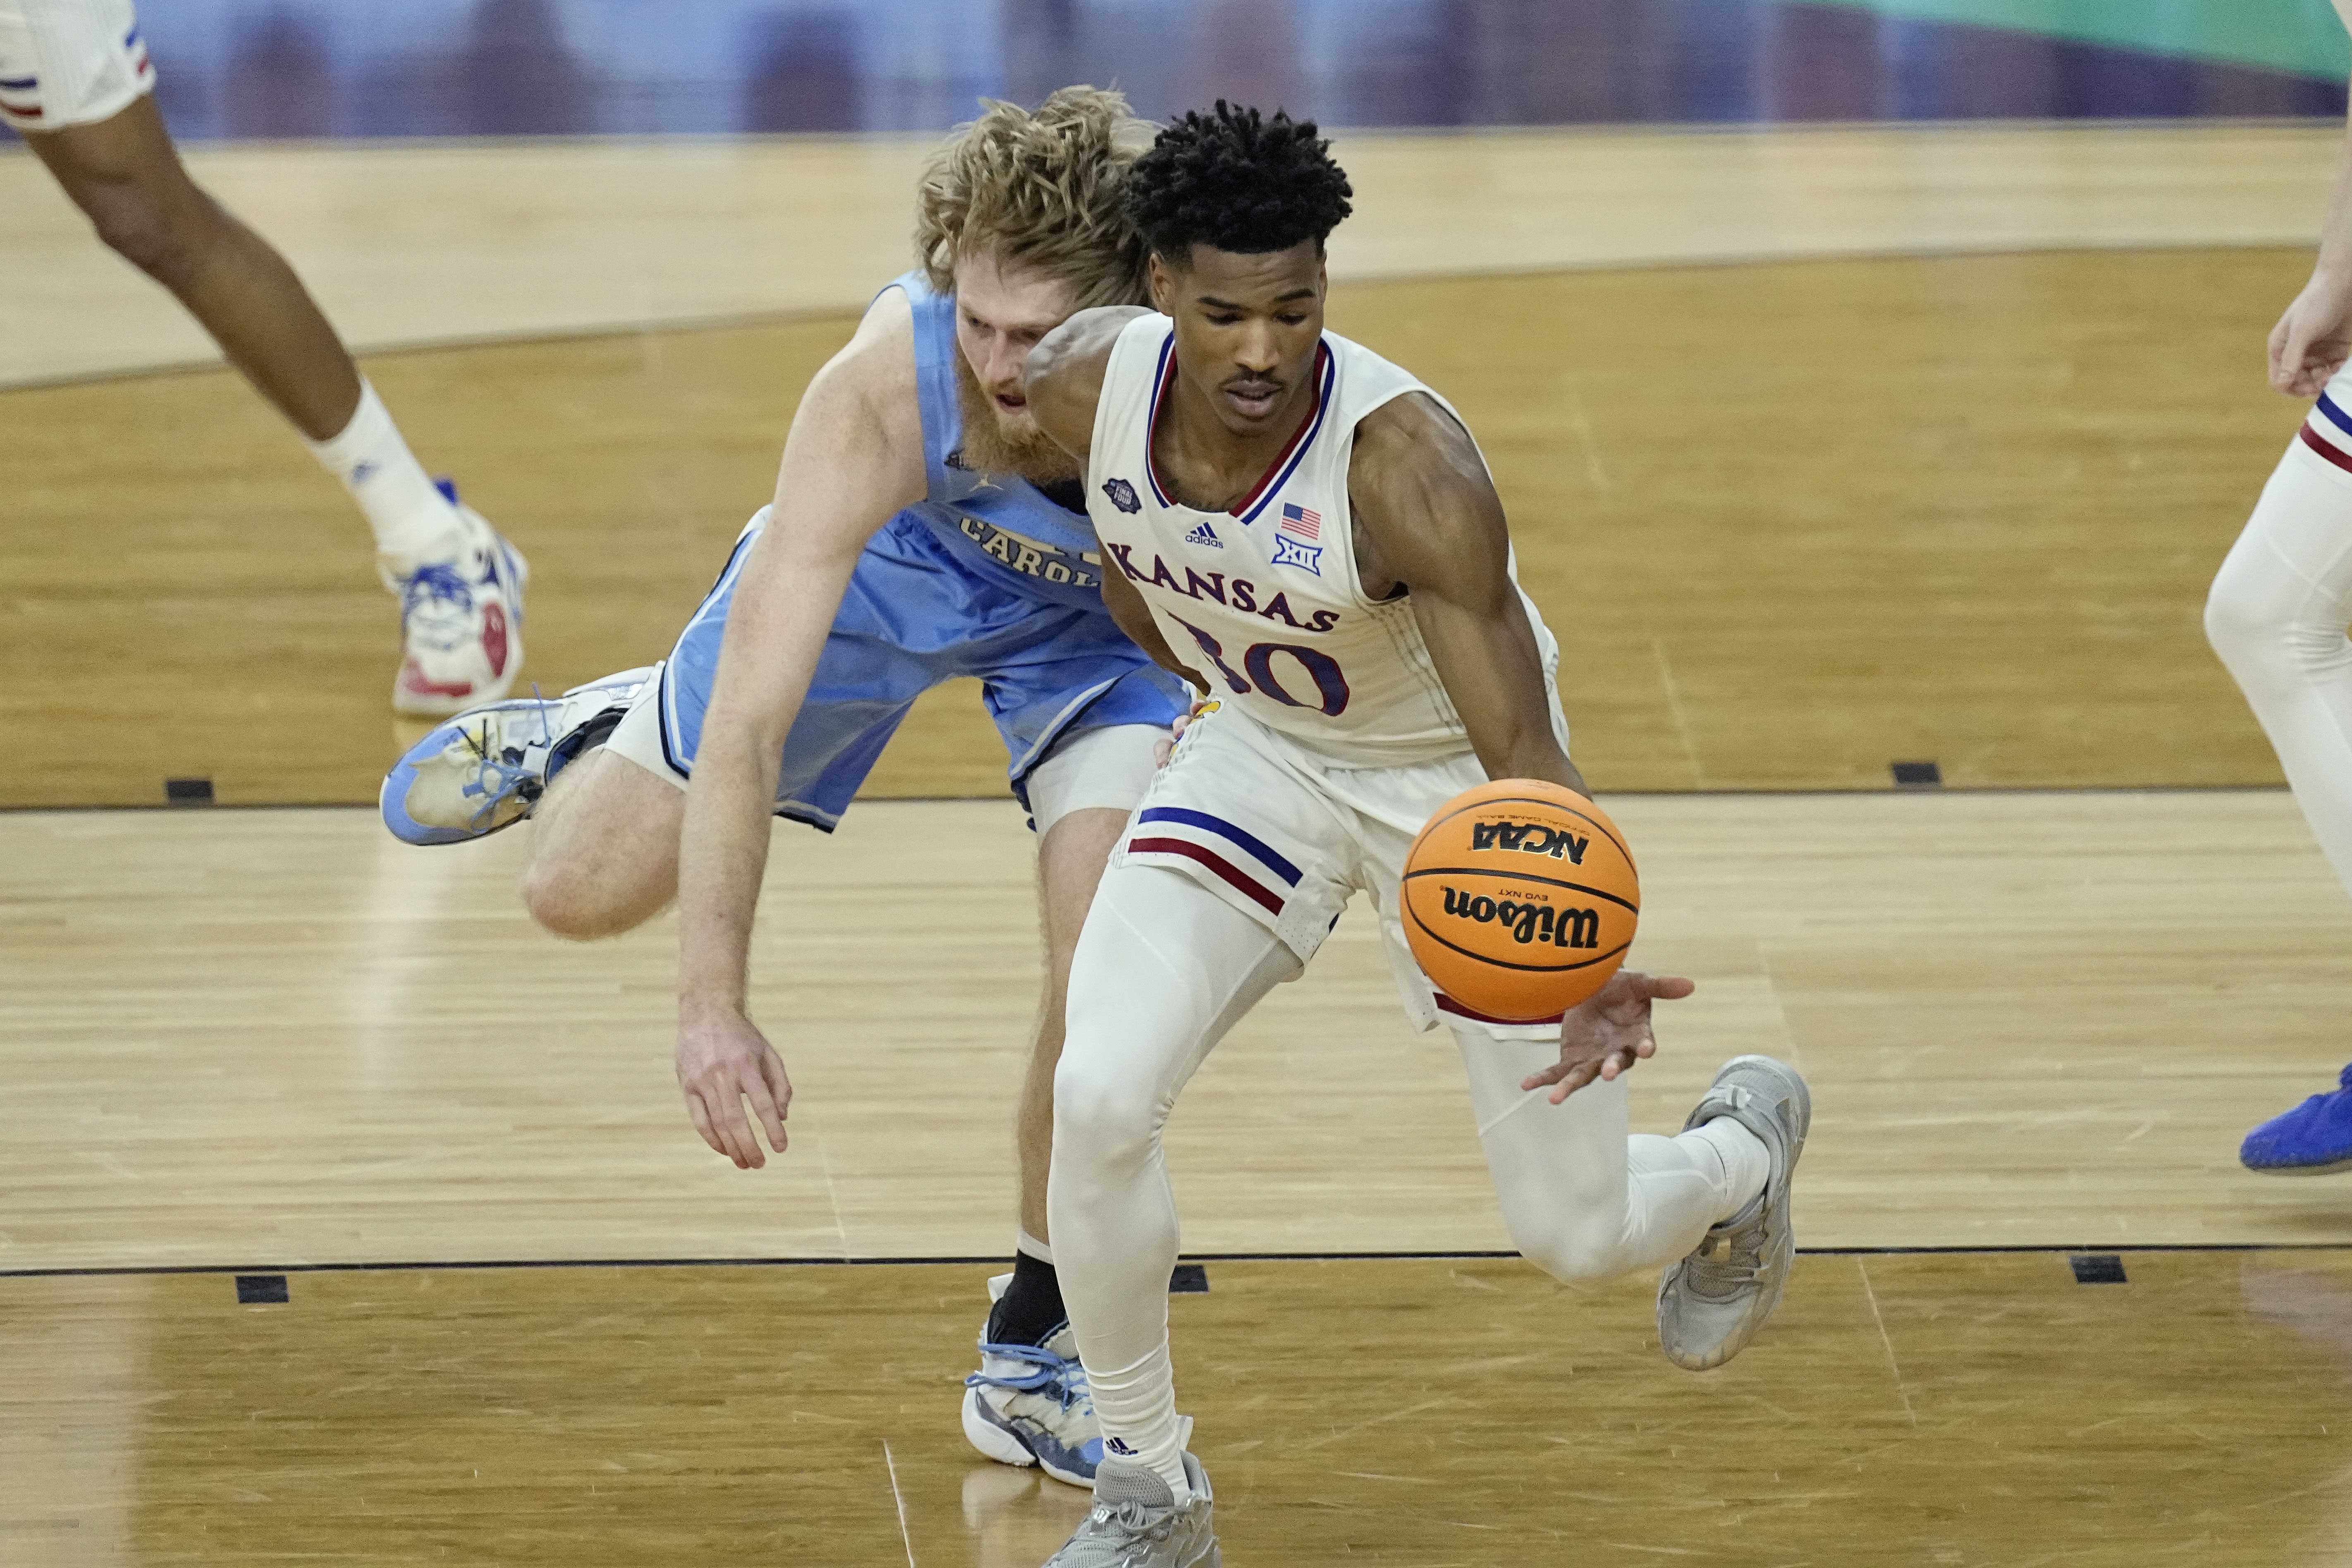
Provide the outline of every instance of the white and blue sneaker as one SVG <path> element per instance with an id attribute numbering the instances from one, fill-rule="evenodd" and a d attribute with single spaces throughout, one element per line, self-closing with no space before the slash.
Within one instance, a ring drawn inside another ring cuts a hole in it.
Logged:
<path id="1" fill-rule="evenodd" d="M 1103 1450 L 1091 1395 L 1071 1330 L 1065 1324 L 1043 1346 L 980 1342 L 981 1370 L 967 1377 L 962 1409 L 962 1428 L 974 1447 L 988 1458 L 1015 1468 L 1038 1467 L 1054 1479 L 1074 1486 L 1092 1487 Z M 1006 1274 L 990 1280 L 992 1299 L 1000 1296 L 1012 1277 Z"/>
<path id="2" fill-rule="evenodd" d="M 436 480 L 457 519 L 457 549 L 445 559 L 412 563 L 379 557 L 379 575 L 401 601 L 404 656 L 393 692 L 393 706 L 400 713 L 436 717 L 449 715 L 505 697 L 522 661 L 523 595 L 529 574 L 524 557 L 477 513 L 457 500 L 455 487 L 446 479 Z"/>
<path id="3" fill-rule="evenodd" d="M 526 817 L 557 772 L 593 742 L 608 735 L 646 684 L 658 676 L 659 665 L 617 674 L 568 691 L 556 700 L 518 699 L 478 706 L 436 727 L 389 771 L 380 790 L 380 812 L 389 831 L 405 842 L 420 845 L 449 844 L 486 837 Z"/>

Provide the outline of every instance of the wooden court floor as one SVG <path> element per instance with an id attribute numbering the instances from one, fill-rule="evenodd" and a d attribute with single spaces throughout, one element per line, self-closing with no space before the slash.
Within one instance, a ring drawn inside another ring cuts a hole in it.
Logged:
<path id="1" fill-rule="evenodd" d="M 2352 1255 L 2294 1253 L 2122 1253 L 2119 1282 L 2081 1284 L 2067 1254 L 1807 1256 L 1769 1333 L 1721 1371 L 1683 1374 L 1656 1354 L 1646 1279 L 1571 1290 L 1508 1258 L 1209 1262 L 1206 1293 L 1171 1296 L 1181 1395 L 1212 1472 L 1228 1564 L 1441 1568 L 1571 1562 L 1606 1568 L 1711 1558 L 1758 1563 L 2095 1568 L 2342 1563 L 2352 1488 Z M 241 1305 L 228 1274 L 0 1280 L 0 1552 L 11 1563 L 238 1565 L 268 1562 L 674 1564 L 740 1561 L 886 1568 L 1035 1568 L 1084 1513 L 1082 1493 L 978 1459 L 954 1424 L 984 1266 L 883 1266 L 294 1273 L 283 1305 Z"/>
<path id="2" fill-rule="evenodd" d="M 1580 763 L 1602 789 L 1881 788 L 1893 759 L 1936 759 L 1952 784 L 2115 785 L 2276 783 L 2274 762 L 2199 628 L 2203 590 L 2300 416 L 2259 381 L 2262 334 L 2306 260 L 2280 249 L 1817 261 L 1350 285 L 1333 301 L 1332 324 L 1399 358 L 1458 402 L 1489 454 L 1512 513 L 1525 582 L 1562 638 L 1564 691 Z M 0 459 L 19 509 L 0 547 L 0 722 L 10 733 L 0 805 L 153 804 L 166 777 L 209 777 L 224 802 L 367 802 L 403 738 L 385 714 L 394 621 L 334 489 L 226 371 L 0 392 Z M 551 690 L 661 657 L 765 495 L 799 387 L 850 330 L 844 318 L 426 351 L 371 359 L 368 371 L 426 450 L 532 558 L 525 677 Z M 879 795 L 999 795 L 1003 763 L 969 685 L 923 703 L 874 777 Z"/>

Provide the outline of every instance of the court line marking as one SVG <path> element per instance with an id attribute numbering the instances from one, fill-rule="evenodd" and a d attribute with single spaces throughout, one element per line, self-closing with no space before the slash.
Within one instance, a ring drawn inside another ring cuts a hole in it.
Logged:
<path id="1" fill-rule="evenodd" d="M 369 1262 L 76 1266 L 0 1269 L 0 1279 L 126 1277 L 278 1273 L 289 1274 L 593 1268 L 971 1266 L 1003 1267 L 1006 1254 L 846 1257 L 774 1257 L 373 1261 Z M 2099 1243 L 1841 1247 L 1796 1249 L 1800 1257 L 2003 1256 L 2063 1255 L 2076 1253 L 2311 1253 L 2352 1251 L 2352 1240 L 2335 1242 L 2263 1242 Z M 1505 1250 L 1386 1250 L 1307 1252 L 1243 1252 L 1186 1255 L 1182 1263 L 1267 1262 L 1508 1260 L 1522 1257 L 1517 1251 Z"/>
<path id="2" fill-rule="evenodd" d="M 1864 1289 L 1866 1300 L 1885 1348 L 1893 1378 L 1910 1426 L 1916 1429 L 1918 1422 L 1901 1373 L 1895 1352 L 1885 1327 L 1874 1292 L 1868 1277 L 1866 1263 L 1857 1259 L 1857 1269 Z"/>
<path id="3" fill-rule="evenodd" d="M 883 1446 L 899 1526 L 909 1568 L 918 1568 L 908 1525 L 907 1511 L 888 1441 L 884 1439 Z"/>

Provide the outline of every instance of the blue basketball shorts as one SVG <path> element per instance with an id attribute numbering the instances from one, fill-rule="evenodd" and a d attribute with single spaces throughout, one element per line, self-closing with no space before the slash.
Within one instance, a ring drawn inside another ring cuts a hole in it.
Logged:
<path id="1" fill-rule="evenodd" d="M 901 512 L 877 531 L 856 567 L 782 753 L 776 814 L 829 830 L 836 824 L 917 697 L 948 679 L 975 677 L 1008 755 L 1007 782 L 1026 809 L 1029 774 L 1062 743 L 1091 730 L 1129 725 L 1168 726 L 1189 706 L 1186 689 L 1119 632 L 1107 610 L 1048 604 L 1007 589 L 971 572 L 920 517 Z M 662 671 L 656 705 L 662 760 L 677 775 L 691 775 L 734 587 L 766 517 L 764 510 L 747 528 L 712 590 L 686 626 Z"/>

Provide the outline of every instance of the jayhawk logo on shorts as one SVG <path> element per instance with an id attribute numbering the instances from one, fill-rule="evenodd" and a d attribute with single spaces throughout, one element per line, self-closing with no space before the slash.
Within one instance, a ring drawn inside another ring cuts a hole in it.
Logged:
<path id="1" fill-rule="evenodd" d="M 1114 478 L 1104 482 L 1103 490 L 1114 506 L 1120 511 L 1131 514 L 1140 512 L 1140 502 L 1137 491 L 1130 482 L 1123 479 Z"/>

